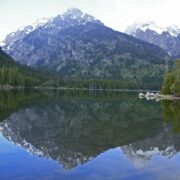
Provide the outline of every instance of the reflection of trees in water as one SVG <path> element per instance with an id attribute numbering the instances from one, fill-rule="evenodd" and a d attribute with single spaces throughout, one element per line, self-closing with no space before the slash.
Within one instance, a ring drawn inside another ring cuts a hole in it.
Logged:
<path id="1" fill-rule="evenodd" d="M 162 101 L 161 104 L 162 104 L 163 114 L 164 119 L 165 123 L 172 124 L 174 134 L 175 133 L 180 133 L 180 101 Z"/>
<path id="2" fill-rule="evenodd" d="M 123 151 L 130 160 L 138 167 L 143 167 L 148 164 L 153 155 L 162 155 L 168 157 L 173 157 L 180 150 L 179 135 L 174 135 L 170 127 L 163 128 L 163 120 L 160 104 L 154 101 L 139 100 L 136 93 L 95 92 L 93 91 L 57 91 L 53 92 L 25 92 L 23 93 L 15 92 L 0 94 L 0 110 L 9 113 L 3 114 L 0 113 L 0 119 L 7 118 L 1 124 L 3 135 L 16 144 L 20 144 L 24 148 L 33 153 L 59 161 L 66 169 L 70 169 L 80 164 L 85 163 L 98 155 L 102 152 L 114 147 L 121 146 Z M 180 102 L 163 101 L 162 104 L 165 123 L 173 123 L 173 132 L 180 132 Z"/>
<path id="3" fill-rule="evenodd" d="M 155 155 L 159 155 L 163 156 L 167 158 L 171 158 L 178 154 L 180 150 L 180 101 L 168 101 L 166 100 L 161 102 L 162 109 L 163 111 L 163 115 L 165 126 L 164 128 L 160 129 L 159 130 L 159 134 L 154 136 L 154 137 L 149 138 L 135 142 L 129 145 L 123 146 L 122 149 L 123 151 L 130 160 L 135 166 L 139 168 L 143 168 L 147 166 L 154 154 Z"/>
<path id="4" fill-rule="evenodd" d="M 32 91 L 28 90 L 24 91 L 25 90 L 9 90 L 5 91 L 1 90 L 0 93 L 0 122 L 2 121 L 9 116 L 14 112 L 15 112 L 23 108 L 30 107 L 34 104 L 37 103 L 42 95 L 36 91 L 30 90 Z"/>
<path id="5" fill-rule="evenodd" d="M 100 153 L 111 148 L 124 145 L 151 137 L 159 133 L 162 128 L 162 121 L 161 110 L 159 104 L 155 102 L 142 101 L 138 99 L 137 94 L 125 93 L 115 93 L 114 95 L 102 94 L 90 94 L 84 93 L 78 94 L 74 93 L 57 94 L 46 101 L 36 102 L 28 108 L 23 108 L 17 112 L 13 113 L 9 118 L 2 122 L 3 134 L 17 144 L 23 145 L 23 142 L 29 143 L 42 152 L 46 156 L 64 163 L 65 167 L 71 167 L 77 165 L 79 160 L 81 164 L 92 157 L 96 156 Z"/>

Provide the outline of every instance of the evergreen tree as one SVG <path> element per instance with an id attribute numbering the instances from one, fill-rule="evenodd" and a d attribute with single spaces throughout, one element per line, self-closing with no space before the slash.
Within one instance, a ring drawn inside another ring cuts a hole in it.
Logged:
<path id="1" fill-rule="evenodd" d="M 174 70 L 171 72 L 168 71 L 165 75 L 164 82 L 162 88 L 162 93 L 165 94 L 173 94 L 179 96 L 180 94 L 180 60 L 176 60 Z"/>

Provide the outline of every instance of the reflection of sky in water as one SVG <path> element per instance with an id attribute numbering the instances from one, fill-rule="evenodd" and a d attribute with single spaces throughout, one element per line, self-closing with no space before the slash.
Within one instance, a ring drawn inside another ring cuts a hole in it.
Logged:
<path id="1" fill-rule="evenodd" d="M 30 154 L 23 149 L 13 144 L 8 141 L 0 133 L 0 167 L 1 171 L 0 175 L 0 179 L 58 179 L 77 180 L 75 179 L 89 180 L 110 179 L 147 179 L 180 179 L 180 154 L 175 155 L 169 159 L 169 158 L 159 155 L 154 154 L 145 166 L 141 168 L 137 168 L 128 156 L 124 154 L 121 148 L 117 148 L 111 149 L 99 155 L 94 159 L 82 165 L 80 165 L 70 170 L 63 169 L 62 165 L 55 161 L 34 155 Z"/>
<path id="2" fill-rule="evenodd" d="M 42 99 L 42 103 L 32 102 L 29 108 L 20 103 L 17 110 L 18 95 L 16 100 L 9 99 L 8 102 L 12 102 L 12 104 L 6 104 L 7 98 L 4 99 L 2 109 L 0 116 L 1 121 L 0 124 L 0 148 L 0 180 L 23 179 L 46 179 L 85 180 L 107 180 L 131 179 L 136 180 L 143 179 L 180 179 L 180 153 L 180 148 L 179 119 L 178 113 L 175 113 L 176 117 L 171 115 L 179 110 L 179 106 L 167 103 L 163 103 L 163 110 L 159 104 L 153 101 L 148 102 L 143 100 L 138 100 L 137 94 L 133 95 L 119 94 L 118 98 L 107 100 L 103 98 L 103 100 L 85 100 L 69 98 L 59 99 L 54 98 L 47 102 Z M 175 117 L 174 121 L 171 122 L 172 117 Z M 23 96 L 23 101 L 27 101 Z M 170 111 L 173 106 L 173 112 Z M 120 149 L 115 147 L 121 146 Z M 33 152 L 34 155 L 28 152 Z M 41 157 L 35 154 L 41 155 Z"/>

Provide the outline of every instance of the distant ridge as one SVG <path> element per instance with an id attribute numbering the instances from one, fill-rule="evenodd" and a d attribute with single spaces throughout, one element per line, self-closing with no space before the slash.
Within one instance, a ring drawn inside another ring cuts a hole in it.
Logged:
<path id="1" fill-rule="evenodd" d="M 149 21 L 151 22 L 137 23 L 135 23 L 131 25 L 126 29 L 126 33 L 140 39 L 158 46 L 163 49 L 171 56 L 176 58 L 180 57 L 180 27 L 176 26 L 178 25 L 173 25 L 165 27 L 162 27 L 158 25 L 153 21 Z"/>

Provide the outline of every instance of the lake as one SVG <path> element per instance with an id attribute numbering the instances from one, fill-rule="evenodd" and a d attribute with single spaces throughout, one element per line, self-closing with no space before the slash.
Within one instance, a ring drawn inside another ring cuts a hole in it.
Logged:
<path id="1" fill-rule="evenodd" d="M 36 91 L 12 91 L 0 92 L 0 179 L 4 180 L 8 179 L 13 180 L 33 179 L 38 180 L 42 179 L 85 180 L 95 180 L 148 179 L 180 179 L 180 101 L 173 102 L 167 101 L 157 102 L 154 100 L 146 101 L 148 100 L 138 98 L 138 93 L 112 92 L 76 91 L 49 91 L 40 92 Z"/>

